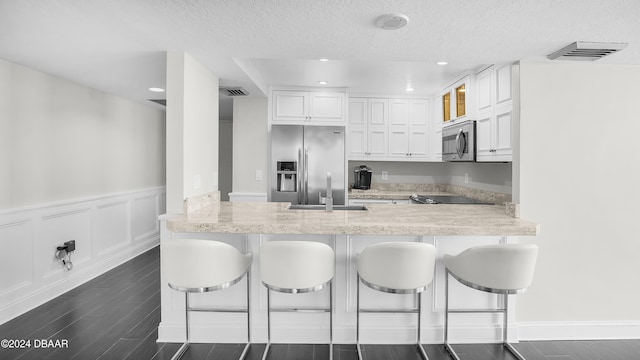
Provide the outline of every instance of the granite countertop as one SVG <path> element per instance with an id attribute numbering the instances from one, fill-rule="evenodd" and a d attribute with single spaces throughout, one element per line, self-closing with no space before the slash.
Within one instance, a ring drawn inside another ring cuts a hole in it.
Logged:
<path id="1" fill-rule="evenodd" d="M 367 205 L 368 211 L 348 211 L 338 210 L 331 212 L 320 210 L 288 210 L 290 203 L 276 203 L 262 202 L 258 203 L 217 201 L 211 204 L 184 215 L 169 219 L 167 225 L 169 230 L 177 232 L 249 233 L 254 234 L 336 234 L 359 235 L 404 235 L 467 236 L 535 236 L 539 230 L 539 225 L 535 223 L 507 215 L 503 205 L 403 205 L 377 204 Z"/>

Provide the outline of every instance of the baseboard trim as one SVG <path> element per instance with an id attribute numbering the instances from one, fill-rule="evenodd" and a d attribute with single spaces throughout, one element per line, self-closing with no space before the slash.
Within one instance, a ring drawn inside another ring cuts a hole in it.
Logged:
<path id="1" fill-rule="evenodd" d="M 518 337 L 520 341 L 566 340 L 595 340 L 618 339 L 636 339 L 640 338 L 640 321 L 573 321 L 571 322 L 526 322 L 518 323 Z"/>

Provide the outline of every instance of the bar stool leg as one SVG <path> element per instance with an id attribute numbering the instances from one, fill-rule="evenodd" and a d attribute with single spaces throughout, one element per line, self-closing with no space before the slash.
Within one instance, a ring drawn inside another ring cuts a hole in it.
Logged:
<path id="1" fill-rule="evenodd" d="M 422 306 L 421 293 L 418 293 L 418 312 L 417 333 L 417 346 L 420 353 L 424 360 L 429 360 L 429 359 L 421 343 L 421 326 Z"/>
<path id="2" fill-rule="evenodd" d="M 243 350 L 239 360 L 244 360 L 251 344 L 251 328 L 250 305 L 250 287 L 251 283 L 250 278 L 250 271 L 248 271 L 246 277 L 247 289 L 246 287 L 247 301 L 246 305 L 247 307 L 247 343 Z"/>
<path id="3" fill-rule="evenodd" d="M 332 280 L 329 285 L 329 303 L 330 303 L 329 307 L 330 319 L 330 327 L 329 332 L 330 330 L 329 354 L 329 360 L 333 360 L 333 280 Z"/>
<path id="4" fill-rule="evenodd" d="M 175 354 L 173 356 L 170 360 L 177 360 L 181 358 L 188 349 L 190 345 L 189 328 L 189 299 L 188 292 L 185 292 L 185 332 L 186 336 L 185 341 Z"/>
<path id="5" fill-rule="evenodd" d="M 360 360 L 362 360 L 362 357 L 360 344 L 359 340 L 360 330 L 359 320 L 360 316 L 360 277 L 358 273 L 357 278 L 357 286 L 356 284 L 357 290 L 356 299 L 357 304 L 356 333 L 356 342 L 358 358 Z"/>
<path id="6" fill-rule="evenodd" d="M 444 340 L 445 350 L 456 360 L 460 360 L 457 354 L 449 343 L 448 341 L 449 305 L 449 272 L 447 269 L 445 272 L 445 319 Z"/>
<path id="7" fill-rule="evenodd" d="M 270 339 L 271 337 L 270 315 L 270 290 L 271 289 L 267 288 L 267 336 L 268 334 L 267 342 L 263 355 L 262 360 L 266 360 L 269 350 L 271 343 Z"/>
<path id="8" fill-rule="evenodd" d="M 519 360 L 526 360 L 508 341 L 508 294 L 503 294 L 504 315 L 503 318 L 503 346 L 510 352 Z"/>

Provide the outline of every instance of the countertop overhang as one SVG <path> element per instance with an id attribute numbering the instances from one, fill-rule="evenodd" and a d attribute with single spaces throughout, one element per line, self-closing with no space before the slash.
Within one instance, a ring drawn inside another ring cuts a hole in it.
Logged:
<path id="1" fill-rule="evenodd" d="M 367 205 L 368 211 L 348 211 L 338 210 L 330 212 L 319 210 L 289 210 L 290 203 L 250 202 L 232 202 L 220 201 L 196 211 L 169 219 L 166 224 L 170 231 L 177 232 L 245 233 L 252 234 L 333 234 L 356 235 L 423 235 L 446 236 L 536 236 L 539 231 L 539 225 L 533 222 L 510 216 L 506 214 L 504 205 L 405 205 L 375 204 Z"/>

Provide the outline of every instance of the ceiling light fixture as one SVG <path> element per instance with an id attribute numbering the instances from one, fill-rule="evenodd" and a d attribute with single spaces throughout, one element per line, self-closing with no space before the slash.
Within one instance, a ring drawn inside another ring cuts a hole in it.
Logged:
<path id="1" fill-rule="evenodd" d="M 318 81 L 317 83 L 320 85 L 326 85 L 329 83 L 326 81 Z"/>
<path id="2" fill-rule="evenodd" d="M 446 65 L 449 63 L 445 61 L 439 61 L 435 64 L 440 65 Z"/>
<path id="3" fill-rule="evenodd" d="M 147 89 L 150 91 L 155 92 L 165 92 L 165 89 L 157 87 L 151 87 Z"/>
<path id="4" fill-rule="evenodd" d="M 401 14 L 397 13 L 395 14 L 386 14 L 381 16 L 376 20 L 375 25 L 381 29 L 390 30 L 396 30 L 404 27 L 408 24 L 409 20 L 408 16 Z"/>
<path id="5" fill-rule="evenodd" d="M 323 62 L 327 62 L 330 60 L 326 58 L 322 58 L 320 59 L 319 60 L 319 61 Z"/>
<path id="6" fill-rule="evenodd" d="M 407 85 L 407 88 L 406 86 L 405 91 L 410 92 L 414 91 L 414 89 L 411 85 Z"/>

